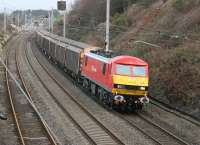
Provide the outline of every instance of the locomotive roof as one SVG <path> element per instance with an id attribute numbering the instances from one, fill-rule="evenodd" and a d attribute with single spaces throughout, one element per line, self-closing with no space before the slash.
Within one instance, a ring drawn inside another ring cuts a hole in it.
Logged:
<path id="1" fill-rule="evenodd" d="M 142 66 L 147 65 L 149 64 L 147 63 L 141 59 L 136 57 L 124 55 L 120 56 L 118 56 L 113 58 L 112 61 L 112 62 L 120 64 L 135 65 L 144 65 Z"/>
<path id="2" fill-rule="evenodd" d="M 123 55 L 119 56 L 115 56 L 107 57 L 102 55 L 96 54 L 98 53 L 89 52 L 85 54 L 87 55 L 86 56 L 96 59 L 97 59 L 105 63 L 116 63 L 120 64 L 133 65 L 149 65 L 146 62 L 139 58 L 131 56 Z"/>
<path id="3" fill-rule="evenodd" d="M 97 59 L 105 63 L 110 63 L 111 62 L 111 58 L 104 57 L 104 56 L 93 53 L 89 52 L 85 54 L 87 56 L 92 58 Z"/>

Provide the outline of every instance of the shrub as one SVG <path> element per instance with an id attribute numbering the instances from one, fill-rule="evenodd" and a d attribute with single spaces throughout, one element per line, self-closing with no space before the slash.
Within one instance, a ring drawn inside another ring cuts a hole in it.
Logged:
<path id="1" fill-rule="evenodd" d="M 114 25 L 121 26 L 122 27 L 127 26 L 127 19 L 125 14 L 124 13 L 122 14 L 116 13 L 118 14 L 115 14 L 112 20 L 112 22 Z"/>
<path id="2" fill-rule="evenodd" d="M 177 10 L 181 12 L 183 12 L 188 10 L 195 6 L 200 4 L 200 0 L 175 0 L 172 4 L 173 7 Z"/>
<path id="3" fill-rule="evenodd" d="M 145 7 L 149 7 L 150 5 L 157 1 L 158 0 L 139 0 L 138 3 L 143 6 Z"/>

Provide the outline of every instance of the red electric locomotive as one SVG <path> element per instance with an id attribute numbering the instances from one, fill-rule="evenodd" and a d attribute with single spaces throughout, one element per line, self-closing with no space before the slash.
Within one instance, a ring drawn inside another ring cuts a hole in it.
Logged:
<path id="1" fill-rule="evenodd" d="M 113 107 L 117 107 L 129 109 L 141 109 L 144 103 L 149 103 L 149 100 L 147 96 L 148 92 L 149 75 L 148 64 L 142 60 L 138 58 L 129 56 L 123 56 L 109 57 L 103 53 L 99 51 L 93 51 L 85 53 L 82 66 L 81 73 L 83 77 L 83 88 L 90 90 L 92 94 L 98 96 L 101 101 L 105 104 L 107 104 Z"/>
<path id="2" fill-rule="evenodd" d="M 148 64 L 142 60 L 138 58 L 129 56 L 120 56 L 112 57 L 110 53 L 105 52 L 100 48 L 93 47 L 89 45 L 71 40 L 62 38 L 53 34 L 46 32 L 37 32 L 37 41 L 42 51 L 50 58 L 65 70 L 77 81 L 82 84 L 84 88 L 92 93 L 93 95 L 98 97 L 103 103 L 115 108 L 117 107 L 130 110 L 137 109 L 141 109 L 144 104 L 150 102 L 147 96 L 148 92 L 149 75 Z"/>

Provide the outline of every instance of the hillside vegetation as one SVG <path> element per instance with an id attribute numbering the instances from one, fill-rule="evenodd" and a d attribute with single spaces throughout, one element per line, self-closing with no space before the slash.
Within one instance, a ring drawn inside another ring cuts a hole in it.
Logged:
<path id="1" fill-rule="evenodd" d="M 120 54 L 128 54 L 142 58 L 150 64 L 150 92 L 151 96 L 155 97 L 173 106 L 200 117 L 200 36 L 200 0 L 120 0 L 112 0 L 111 17 L 111 49 Z M 78 0 L 69 14 L 68 19 L 68 37 L 77 40 L 104 47 L 105 33 L 105 24 L 106 0 Z M 137 41 L 143 41 L 154 44 L 156 44 L 151 46 Z"/>

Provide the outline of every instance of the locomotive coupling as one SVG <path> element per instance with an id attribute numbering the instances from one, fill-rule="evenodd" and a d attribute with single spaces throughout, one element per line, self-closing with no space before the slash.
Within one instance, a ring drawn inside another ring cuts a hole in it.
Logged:
<path id="1" fill-rule="evenodd" d="M 116 95 L 115 97 L 114 95 L 114 100 L 116 104 L 123 103 L 127 102 L 126 101 L 122 95 Z"/>
<path id="2" fill-rule="evenodd" d="M 148 104 L 150 101 L 148 97 L 146 95 L 145 97 L 139 98 L 140 102 L 143 104 Z"/>

